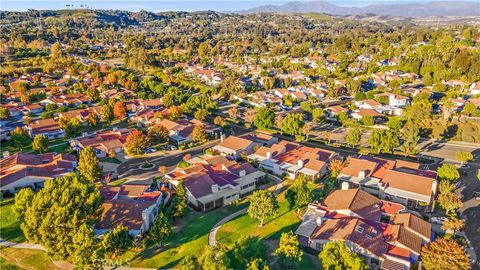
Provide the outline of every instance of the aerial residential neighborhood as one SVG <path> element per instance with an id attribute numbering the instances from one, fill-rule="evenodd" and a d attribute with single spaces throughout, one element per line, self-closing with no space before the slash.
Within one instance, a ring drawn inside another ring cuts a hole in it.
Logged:
<path id="1" fill-rule="evenodd" d="M 289 269 L 457 270 L 480 269 L 480 5 L 478 1 L 397 3 L 377 0 L 369 4 L 318 1 L 265 4 L 261 1 L 178 1 L 101 2 L 19 1 L 7 0 L 0 4 L 0 269 L 190 269 Z"/>

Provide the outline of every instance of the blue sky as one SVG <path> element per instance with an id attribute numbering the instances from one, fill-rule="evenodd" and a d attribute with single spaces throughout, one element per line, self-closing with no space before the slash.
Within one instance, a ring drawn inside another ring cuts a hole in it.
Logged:
<path id="1" fill-rule="evenodd" d="M 63 0 L 31 0 L 27 1 L 19 0 L 0 0 L 0 10 L 23 11 L 30 9 L 58 9 L 87 7 L 95 9 L 115 9 L 135 11 L 146 10 L 155 12 L 160 11 L 192 11 L 205 10 L 230 11 L 241 10 L 267 4 L 280 5 L 289 2 L 284 0 L 142 0 L 138 1 L 134 0 L 99 0 L 95 1 L 89 0 L 83 1 L 71 0 L 73 1 Z M 332 0 L 328 2 L 343 6 L 364 6 L 369 4 L 388 3 L 400 3 L 423 2 L 428 2 L 429 0 L 344 0 Z M 478 3 L 480 0 L 473 0 Z"/>

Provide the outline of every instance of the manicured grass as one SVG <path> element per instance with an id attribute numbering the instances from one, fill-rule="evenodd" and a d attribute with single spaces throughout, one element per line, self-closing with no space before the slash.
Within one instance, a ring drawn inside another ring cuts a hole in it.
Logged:
<path id="1" fill-rule="evenodd" d="M 68 143 L 63 143 L 65 144 L 56 145 L 52 147 L 49 148 L 50 153 L 51 152 L 62 153 L 66 152 L 69 146 L 68 147 Z"/>
<path id="2" fill-rule="evenodd" d="M 122 162 L 116 158 L 108 157 L 104 157 L 106 158 L 101 158 L 100 161 L 102 162 L 106 162 L 118 164 L 121 164 Z"/>
<path id="3" fill-rule="evenodd" d="M 0 257 L 0 269 L 5 270 L 20 270 L 21 268 L 15 265 L 10 263 L 5 259 L 2 257 Z M 1 255 L 1 251 L 0 253 Z"/>
<path id="4" fill-rule="evenodd" d="M 226 216 L 240 209 L 246 207 L 246 202 L 222 208 L 204 214 L 194 212 L 190 210 L 174 229 L 174 233 L 167 239 L 162 248 L 154 249 L 148 249 L 138 254 L 127 254 L 132 260 L 130 261 L 131 267 L 158 268 L 162 269 L 175 268 L 185 256 L 189 255 L 200 256 L 208 244 L 208 234 L 212 227 L 219 221 Z"/>
<path id="5" fill-rule="evenodd" d="M 129 179 L 125 178 L 123 179 L 121 179 L 108 183 L 109 186 L 119 186 L 121 185 Z"/>
<path id="6" fill-rule="evenodd" d="M 10 199 L 6 199 L 0 202 L 0 238 L 4 240 L 15 242 L 24 242 L 25 238 L 21 229 L 20 228 L 20 222 L 15 216 L 13 212 L 13 208 L 14 198 Z"/>
<path id="7" fill-rule="evenodd" d="M 46 253 L 42 251 L 29 249 L 17 249 L 13 248 L 1 247 L 0 250 L 0 254 L 10 265 L 12 264 L 18 266 L 17 268 L 9 268 L 12 269 L 24 269 L 47 270 L 60 269 L 54 265 L 52 261 Z M 1 269 L 5 268 L 0 267 Z"/>
<path id="8" fill-rule="evenodd" d="M 219 230 L 217 234 L 217 241 L 222 245 L 229 249 L 231 249 L 236 241 L 241 238 L 247 236 L 253 236 L 262 239 L 266 245 L 269 262 L 275 261 L 274 251 L 278 246 L 278 242 L 282 233 L 296 230 L 301 222 L 300 216 L 304 213 L 301 211 L 297 214 L 297 209 L 290 209 L 288 202 L 285 198 L 285 191 L 277 197 L 279 202 L 279 211 L 277 215 L 266 220 L 263 227 L 259 227 L 259 221 L 250 217 L 246 213 L 223 225 Z M 304 254 L 302 260 L 298 265 L 298 269 L 322 269 L 319 261 L 311 256 Z M 282 266 L 275 264 L 271 265 L 274 269 L 281 268 Z M 310 184 L 312 189 L 318 185 Z"/>

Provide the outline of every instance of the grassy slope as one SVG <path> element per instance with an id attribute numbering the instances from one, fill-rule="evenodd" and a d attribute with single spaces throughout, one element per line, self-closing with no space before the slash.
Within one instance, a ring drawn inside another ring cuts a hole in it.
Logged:
<path id="1" fill-rule="evenodd" d="M 226 216 L 242 208 L 246 207 L 245 203 L 243 204 L 235 205 L 222 208 L 203 214 L 191 211 L 182 219 L 180 224 L 174 229 L 175 233 L 167 239 L 162 248 L 158 249 L 148 249 L 138 254 L 129 253 L 125 256 L 132 258 L 131 262 L 131 267 L 139 267 L 158 268 L 162 269 L 173 268 L 187 255 L 192 255 L 197 256 L 202 253 L 204 249 L 208 244 L 208 234 L 212 227 L 219 221 Z"/>
<path id="2" fill-rule="evenodd" d="M 0 267 L 2 269 L 21 269 L 50 270 L 59 269 L 53 263 L 46 253 L 42 251 L 26 249 L 17 249 L 4 247 L 0 247 L 0 256 L 9 264 L 11 268 L 6 268 Z M 18 267 L 11 266 L 12 264 Z"/>
<path id="3" fill-rule="evenodd" d="M 264 226 L 260 228 L 259 225 L 259 221 L 250 217 L 246 214 L 242 215 L 231 221 L 223 225 L 219 230 L 217 236 L 217 241 L 228 248 L 232 248 L 236 240 L 248 235 L 258 237 L 266 242 L 268 249 L 268 253 L 273 253 L 277 246 L 282 232 L 295 231 L 301 221 L 297 216 L 297 211 L 289 208 L 289 204 L 285 198 L 285 192 L 278 197 L 280 206 L 278 215 L 277 215 L 266 220 Z M 314 262 L 310 256 L 304 255 L 299 265 L 299 269 L 318 269 L 318 265 Z M 273 262 L 274 258 L 270 255 L 268 260 Z"/>
<path id="4" fill-rule="evenodd" d="M 13 212 L 13 205 L 14 199 L 7 199 L 0 202 L 0 237 L 4 240 L 15 242 L 24 242 L 25 240 L 23 233 L 20 228 L 20 221 L 18 221 Z"/>

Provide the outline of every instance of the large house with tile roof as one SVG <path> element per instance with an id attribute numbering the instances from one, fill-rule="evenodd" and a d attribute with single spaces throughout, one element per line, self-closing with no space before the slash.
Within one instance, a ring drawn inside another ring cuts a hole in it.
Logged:
<path id="1" fill-rule="evenodd" d="M 165 202 L 161 192 L 153 188 L 149 185 L 139 184 L 123 184 L 125 185 L 115 187 L 113 186 L 103 186 L 99 188 L 100 192 L 104 199 L 101 209 L 101 216 L 99 222 L 94 227 L 94 232 L 98 235 L 102 235 L 118 226 L 124 226 L 128 229 L 130 234 L 136 237 L 140 237 L 144 233 L 148 231 L 158 213 L 158 210 L 161 204 Z"/>
<path id="2" fill-rule="evenodd" d="M 183 168 L 177 168 L 165 176 L 168 181 L 176 186 L 179 182 L 183 183 L 187 192 L 188 203 L 194 208 L 200 211 L 208 211 L 220 207 L 240 198 L 242 196 L 253 191 L 264 182 L 266 174 L 256 169 L 248 163 L 239 163 L 227 159 L 223 156 L 219 155 L 217 156 L 202 156 L 189 160 L 190 166 Z"/>
<path id="3" fill-rule="evenodd" d="M 357 253 L 371 269 L 393 269 L 403 270 L 410 269 L 412 263 L 418 262 L 422 246 L 431 241 L 432 237 L 431 225 L 419 217 L 406 212 L 402 205 L 392 202 L 381 200 L 360 189 L 344 189 L 334 191 L 321 202 L 316 202 L 309 205 L 296 232 L 299 237 L 299 241 L 302 246 L 321 251 L 326 243 L 330 241 L 343 241 L 352 252 Z"/>
<path id="4" fill-rule="evenodd" d="M 168 129 L 169 131 L 170 140 L 176 144 L 179 145 L 193 141 L 192 134 L 194 127 L 200 125 L 204 125 L 205 129 L 208 136 L 215 136 L 221 134 L 221 128 L 217 126 L 209 124 L 205 122 L 195 119 L 190 120 L 186 119 L 181 119 L 173 121 L 167 119 L 163 119 L 163 120 L 157 123 Z"/>
<path id="5" fill-rule="evenodd" d="M 65 136 L 65 131 L 61 128 L 59 124 L 56 120 L 52 118 L 47 118 L 49 119 L 39 119 L 34 121 L 27 126 L 27 131 L 30 137 L 34 137 L 37 135 L 46 135 L 49 140 L 66 137 Z"/>
<path id="6" fill-rule="evenodd" d="M 0 161 L 0 191 L 3 192 L 16 193 L 19 189 L 27 187 L 33 188 L 35 190 L 41 188 L 46 180 L 62 176 L 73 171 L 77 165 L 76 157 L 71 155 L 53 153 L 35 154 L 29 154 L 20 152 L 5 158 Z"/>
<path id="7" fill-rule="evenodd" d="M 346 165 L 337 177 L 338 181 L 347 182 L 352 186 L 356 187 L 383 198 L 397 202 L 412 207 L 418 207 L 433 210 L 434 204 L 434 199 L 437 188 L 437 174 L 433 171 L 419 169 L 421 164 L 398 160 L 390 160 L 377 158 L 365 157 L 357 158 L 349 157 L 346 161 Z"/>
<path id="8" fill-rule="evenodd" d="M 328 164 L 330 160 L 335 154 L 334 152 L 317 148 L 309 147 L 286 141 L 281 141 L 269 147 L 265 146 L 260 147 L 252 154 L 248 156 L 248 159 L 259 164 L 259 167 L 280 176 L 287 175 L 289 178 L 294 179 L 301 173 L 310 179 L 317 179 L 325 175 L 328 171 Z"/>
<path id="9" fill-rule="evenodd" d="M 97 157 L 101 158 L 105 157 L 110 154 L 110 155 L 117 154 L 123 152 L 127 136 L 131 133 L 132 129 L 115 129 L 110 131 L 106 131 L 89 135 L 85 135 L 80 138 L 77 138 L 70 141 L 70 145 L 74 148 L 72 149 L 80 150 L 86 147 L 91 146 L 95 151 Z"/>

